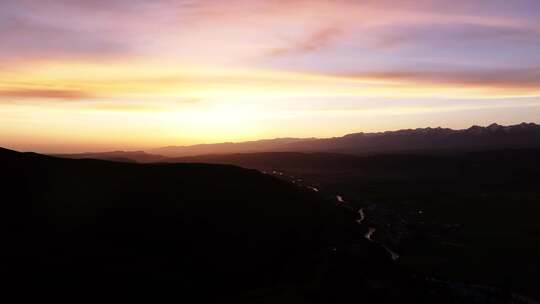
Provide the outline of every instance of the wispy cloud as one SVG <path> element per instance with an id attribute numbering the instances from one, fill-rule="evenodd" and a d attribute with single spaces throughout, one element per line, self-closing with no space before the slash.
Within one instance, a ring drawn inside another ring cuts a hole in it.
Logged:
<path id="1" fill-rule="evenodd" d="M 44 60 L 74 58 L 98 58 L 126 56 L 130 53 L 129 45 L 99 29 L 81 28 L 76 26 L 72 27 L 57 21 L 53 22 L 47 19 L 41 19 L 21 14 L 9 14 L 0 12 L 0 39 L 2 43 L 0 50 L 0 59 L 35 59 Z"/>
<path id="2" fill-rule="evenodd" d="M 396 106 L 384 107 L 383 113 L 397 112 L 420 99 L 428 100 L 422 110 L 445 103 L 446 108 L 454 109 L 455 100 L 471 100 L 470 110 L 489 99 L 502 98 L 514 105 L 513 97 L 539 98 L 540 89 L 540 1 L 536 0 L 362 0 L 73 0 L 0 0 L 0 102 L 3 118 L 9 115 L 12 120 L 0 119 L 0 139 L 7 131 L 14 138 L 22 134 L 41 133 L 46 142 L 56 138 L 79 139 L 82 132 L 95 137 L 97 142 L 111 136 L 111 130 L 118 130 L 113 142 L 131 136 L 138 145 L 146 131 L 146 144 L 155 145 L 156 136 L 168 141 L 177 138 L 179 134 L 190 134 L 192 142 L 234 138 L 234 134 L 266 132 L 268 136 L 290 135 L 291 129 L 305 130 L 305 136 L 328 134 L 358 126 L 358 110 L 367 102 L 373 102 L 373 110 L 361 118 L 372 120 L 376 129 L 389 121 L 378 119 L 381 98 L 396 101 Z M 339 98 L 349 99 L 342 112 L 351 113 L 347 122 L 334 113 L 295 114 L 295 108 L 307 113 L 321 103 L 338 106 Z M 455 125 L 464 121 L 462 115 L 454 115 Z M 501 108 L 498 112 L 505 116 L 511 109 Z M 531 114 L 534 107 L 517 113 Z M 251 107 L 258 110 L 243 111 Z"/>
<path id="3" fill-rule="evenodd" d="M 21 88 L 23 89 L 1 90 L 0 88 L 0 98 L 5 97 L 17 99 L 47 99 L 70 100 L 78 100 L 91 98 L 95 97 L 92 93 L 83 91 L 75 90 L 48 89 L 41 89 Z"/>
<path id="4" fill-rule="evenodd" d="M 434 25 L 427 27 L 423 25 L 403 26 L 390 25 L 382 27 L 371 28 L 370 31 L 374 33 L 372 46 L 376 49 L 395 49 L 403 46 L 448 47 L 466 45 L 472 50 L 480 45 L 487 43 L 493 43 L 507 47 L 514 43 L 518 43 L 523 46 L 528 45 L 535 45 L 540 46 L 540 32 L 536 27 L 483 25 L 463 23 L 453 24 Z"/>
<path id="5" fill-rule="evenodd" d="M 316 31 L 308 36 L 297 41 L 293 41 L 290 45 L 284 47 L 272 49 L 269 53 L 271 56 L 275 56 L 294 55 L 307 53 L 319 50 L 324 48 L 330 45 L 333 40 L 341 33 L 340 27 L 336 26 L 329 26 Z"/>
<path id="6" fill-rule="evenodd" d="M 540 67 L 532 67 L 530 68 L 487 69 L 454 70 L 450 69 L 446 70 L 427 70 L 417 69 L 382 71 L 374 72 L 366 71 L 354 73 L 339 73 L 334 75 L 348 79 L 373 79 L 392 83 L 413 84 L 427 87 L 435 85 L 454 87 L 458 90 L 462 88 L 473 87 L 482 87 L 492 89 L 509 90 L 516 89 L 524 92 L 534 91 L 540 94 Z"/>

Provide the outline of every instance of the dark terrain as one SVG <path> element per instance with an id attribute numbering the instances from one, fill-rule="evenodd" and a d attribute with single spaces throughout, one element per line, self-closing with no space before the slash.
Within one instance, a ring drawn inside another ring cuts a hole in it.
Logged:
<path id="1" fill-rule="evenodd" d="M 173 159 L 168 161 L 219 163 L 230 164 L 262 170 L 305 187 L 315 187 L 328 197 L 339 195 L 354 209 L 362 208 L 367 215 L 365 225 L 377 229 L 373 238 L 400 254 L 399 263 L 410 270 L 418 272 L 427 277 L 441 278 L 477 286 L 495 286 L 499 288 L 506 288 L 538 298 L 537 279 L 540 274 L 540 224 L 538 219 L 540 205 L 540 149 L 505 149 L 489 151 L 464 153 L 408 154 L 384 154 L 364 157 L 340 154 L 318 153 L 266 153 L 198 156 Z"/>
<path id="2" fill-rule="evenodd" d="M 540 189 L 540 127 L 532 123 L 513 126 L 473 127 L 465 130 L 423 129 L 356 135 L 320 140 L 310 139 L 310 149 L 320 146 L 313 152 L 264 152 L 171 157 L 143 152 L 115 152 L 62 155 L 68 159 L 0 149 L 4 203 L 1 218 L 4 248 L 2 268 L 10 290 L 24 289 L 52 295 L 75 294 L 80 303 L 89 294 L 155 299 L 156 295 L 191 302 L 235 301 L 242 303 L 341 303 L 354 301 L 372 303 L 536 303 L 531 298 L 540 299 L 536 284 L 540 271 Z M 275 141 L 254 142 L 269 151 Z M 281 145 L 294 145 L 297 139 L 281 139 Z M 240 144 L 226 144 L 229 151 L 244 147 Z M 201 146 L 192 146 L 190 153 L 200 150 Z"/>
<path id="3" fill-rule="evenodd" d="M 403 269 L 392 261 L 383 248 L 362 238 L 362 228 L 354 222 L 358 214 L 336 206 L 335 202 L 258 171 L 225 165 L 185 164 L 161 164 L 145 165 L 97 160 L 77 160 L 56 158 L 30 153 L 22 153 L 1 149 L 3 202 L 1 216 L 2 260 L 3 290 L 17 293 L 18 297 L 37 295 L 42 299 L 68 299 L 75 302 L 114 297 L 154 300 L 158 298 L 191 302 L 300 303 L 332 303 L 358 299 L 381 303 L 407 302 L 412 303 L 429 303 L 436 299 L 447 299 L 448 290 L 428 288 L 430 283 Z"/>

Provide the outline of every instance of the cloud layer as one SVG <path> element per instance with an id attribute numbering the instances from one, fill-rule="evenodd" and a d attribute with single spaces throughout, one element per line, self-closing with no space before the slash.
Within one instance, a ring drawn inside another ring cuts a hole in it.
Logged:
<path id="1" fill-rule="evenodd" d="M 80 122 L 101 123 L 103 116 L 85 120 L 87 113 L 112 116 L 110 128 L 129 132 L 141 126 L 152 126 L 153 138 L 158 134 L 170 140 L 176 132 L 204 139 L 232 139 L 253 136 L 290 136 L 275 125 L 291 123 L 311 137 L 327 131 L 305 127 L 332 124 L 332 135 L 359 130 L 358 120 L 372 127 L 376 119 L 358 115 L 362 111 L 376 115 L 404 115 L 403 126 L 407 127 L 420 122 L 409 113 L 426 113 L 414 104 L 414 100 L 430 100 L 430 113 L 443 112 L 461 99 L 472 102 L 466 109 L 482 109 L 485 118 L 510 117 L 506 108 L 518 107 L 520 98 L 540 98 L 540 2 L 536 0 L 396 0 L 232 0 L 228 1 L 206 0 L 21 0 L 0 2 L 0 112 L 9 113 L 10 121 L 0 122 L 0 135 L 15 137 L 24 133 L 28 125 L 44 130 L 57 128 L 36 112 L 45 112 L 55 117 L 60 133 L 80 127 Z M 465 115 L 440 118 L 454 125 L 465 124 Z M 357 109 L 349 111 L 321 111 L 321 103 L 331 104 L 330 108 Z M 502 100 L 495 107 L 485 100 Z M 391 106 L 382 102 L 389 99 L 398 101 Z M 76 121 L 71 118 L 85 116 Z"/>

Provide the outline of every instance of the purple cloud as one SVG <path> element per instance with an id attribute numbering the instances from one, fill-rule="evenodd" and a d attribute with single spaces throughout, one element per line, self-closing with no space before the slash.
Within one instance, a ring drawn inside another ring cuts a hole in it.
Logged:
<path id="1" fill-rule="evenodd" d="M 36 89 L 24 88 L 22 89 L 0 90 L 0 98 L 5 97 L 17 99 L 53 99 L 72 100 L 76 100 L 89 98 L 93 97 L 93 94 L 84 91 L 76 90 L 70 90 L 48 89 Z"/>
<path id="2" fill-rule="evenodd" d="M 510 43 L 531 44 L 540 45 L 540 31 L 534 28 L 501 26 L 485 26 L 474 24 L 447 24 L 445 25 L 417 26 L 389 26 L 370 29 L 376 33 L 373 46 L 378 49 L 391 49 L 409 45 L 416 45 L 423 44 L 435 46 L 447 45 L 466 44 L 472 45 L 489 42 L 498 43 Z"/>
<path id="3" fill-rule="evenodd" d="M 402 81 L 421 84 L 437 84 L 457 86 L 475 86 L 508 89 L 529 89 L 540 90 L 540 67 L 527 68 L 468 70 L 464 69 L 458 70 L 447 69 L 443 70 L 433 70 L 421 69 L 413 70 L 371 71 L 366 71 L 355 73 L 342 73 L 334 74 L 343 77 L 364 79 L 369 78 L 392 81 Z"/>
<path id="4" fill-rule="evenodd" d="M 281 48 L 277 48 L 271 51 L 270 54 L 272 56 L 278 56 L 289 55 L 302 54 L 319 50 L 323 48 L 328 46 L 341 32 L 340 28 L 336 26 L 329 26 L 321 29 L 313 33 L 306 37 L 292 43 L 288 46 Z"/>

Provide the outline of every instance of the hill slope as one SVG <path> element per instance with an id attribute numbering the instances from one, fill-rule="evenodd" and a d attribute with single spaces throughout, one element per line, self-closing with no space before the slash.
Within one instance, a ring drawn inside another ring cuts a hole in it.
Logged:
<path id="1" fill-rule="evenodd" d="M 1 149 L 0 157 L 3 173 L 0 181 L 3 187 L 0 226 L 3 248 L 0 263 L 11 288 L 21 288 L 27 293 L 35 289 L 41 294 L 64 295 L 71 291 L 82 301 L 89 291 L 93 294 L 113 293 L 147 296 L 154 300 L 156 295 L 171 296 L 179 300 L 200 301 L 222 300 L 231 297 L 251 303 L 254 297 L 276 298 L 275 303 L 301 298 L 300 303 L 327 302 L 323 299 L 350 298 L 363 288 L 366 297 L 391 302 L 408 294 L 413 300 L 418 295 L 407 275 L 394 266 L 384 250 L 364 240 L 354 220 L 356 216 L 291 184 L 254 171 L 231 166 L 195 164 L 144 165 L 94 160 L 62 159 Z"/>

